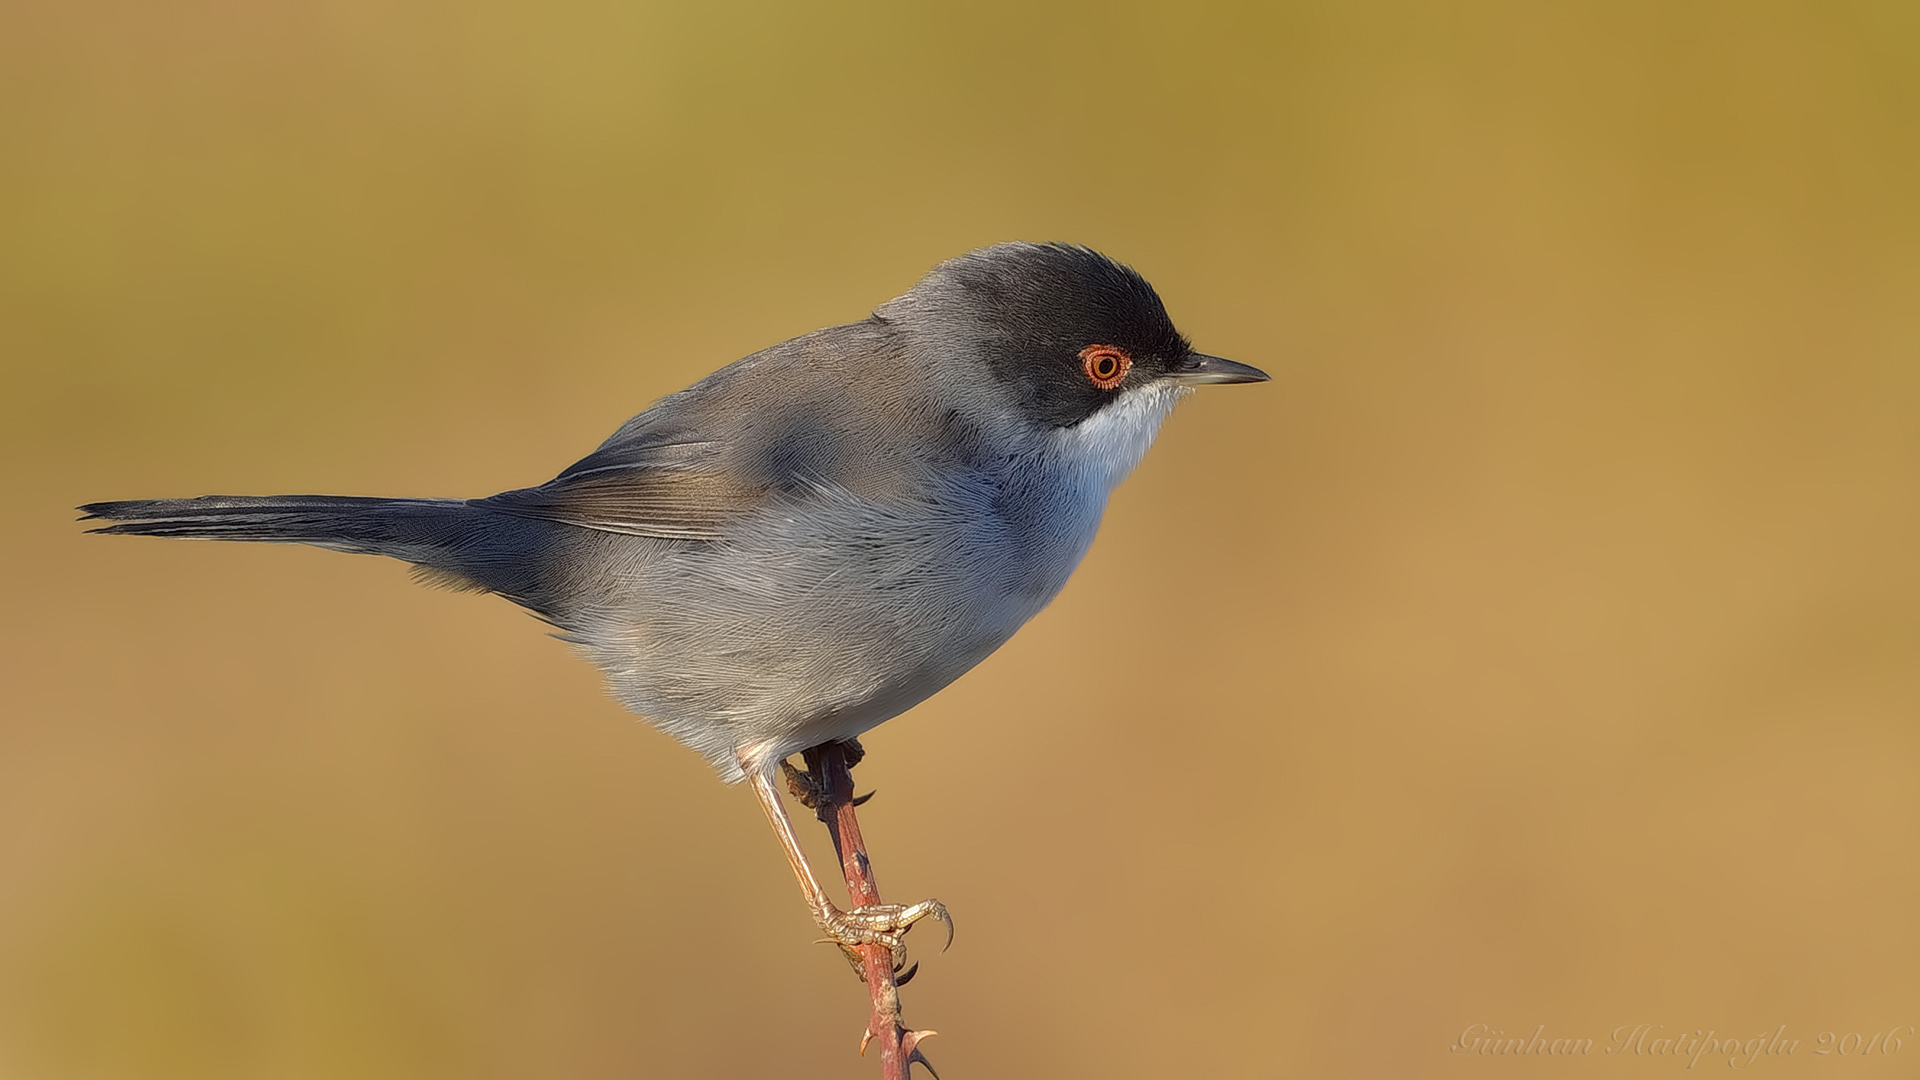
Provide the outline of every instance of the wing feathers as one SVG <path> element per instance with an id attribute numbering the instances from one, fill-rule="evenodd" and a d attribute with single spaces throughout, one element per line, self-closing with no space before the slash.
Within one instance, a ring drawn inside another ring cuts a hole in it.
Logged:
<path id="1" fill-rule="evenodd" d="M 538 487 L 506 492 L 479 502 L 495 510 L 607 532 L 667 539 L 716 539 L 723 523 L 755 507 L 766 492 L 710 473 L 672 469 L 619 466 L 574 473 Z"/>

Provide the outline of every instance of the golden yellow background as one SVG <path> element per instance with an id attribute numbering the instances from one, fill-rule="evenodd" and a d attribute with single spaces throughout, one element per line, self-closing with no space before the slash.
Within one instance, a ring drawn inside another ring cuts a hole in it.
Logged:
<path id="1" fill-rule="evenodd" d="M 944 256 L 1009 237 L 1084 241 L 1138 265 L 1200 347 L 1270 369 L 1271 386 L 1204 391 L 1177 412 L 1060 601 L 974 674 L 869 738 L 867 833 L 888 895 L 945 898 L 960 922 L 951 953 L 923 929 L 907 1011 L 944 1076 L 1547 1077 L 1677 1075 L 1686 1061 L 1604 1054 L 1616 1026 L 1800 1038 L 1799 1053 L 1750 1065 L 1767 1076 L 1915 1076 L 1920 1035 L 1892 1055 L 1814 1057 L 1815 1039 L 1920 1022 L 1920 8 L 1910 3 L 1300 3 L 1266 6 L 544 3 L 348 0 L 14 3 L 0 9 L 0 596 L 0 1078 L 858 1077 L 864 994 L 812 927 L 752 798 L 607 700 L 593 671 L 501 600 L 414 588 L 401 565 L 307 549 L 83 537 L 68 508 L 91 499 L 230 493 L 477 495 L 545 480 L 654 398 L 771 341 L 862 316 Z M 1469 1025 L 1598 1041 L 1584 1060 L 1491 1060 L 1447 1052 Z"/>

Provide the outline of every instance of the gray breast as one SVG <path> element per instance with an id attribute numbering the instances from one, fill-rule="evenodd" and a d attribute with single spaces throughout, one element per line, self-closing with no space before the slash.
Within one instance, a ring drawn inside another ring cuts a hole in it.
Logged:
<path id="1" fill-rule="evenodd" d="M 604 669 L 622 702 L 703 753 L 729 778 L 737 778 L 736 753 L 748 747 L 774 757 L 865 730 L 933 694 L 996 649 L 1058 593 L 1090 541 L 1105 499 L 1089 500 L 1021 455 L 975 461 L 916 479 L 913 497 L 870 497 L 795 468 L 785 489 L 715 542 L 636 546 L 623 553 L 621 602 L 582 614 L 574 633 Z M 778 461 L 821 463 L 818 445 L 801 438 Z"/>

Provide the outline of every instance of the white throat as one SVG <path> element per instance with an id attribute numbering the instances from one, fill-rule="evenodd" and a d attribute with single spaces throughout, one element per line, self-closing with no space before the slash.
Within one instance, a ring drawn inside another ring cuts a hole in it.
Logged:
<path id="1" fill-rule="evenodd" d="M 1080 484 L 1103 498 L 1134 470 L 1149 448 L 1169 411 L 1191 388 L 1162 380 L 1125 392 L 1119 398 L 1079 424 L 1055 432 L 1053 452 Z"/>

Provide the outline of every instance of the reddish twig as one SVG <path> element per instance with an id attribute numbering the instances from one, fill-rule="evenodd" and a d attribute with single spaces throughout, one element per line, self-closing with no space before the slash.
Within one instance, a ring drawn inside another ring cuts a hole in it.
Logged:
<path id="1" fill-rule="evenodd" d="M 835 742 L 805 750 L 804 758 L 814 785 L 817 817 L 826 824 L 840 860 L 853 908 L 880 904 L 881 900 L 856 816 L 851 769 L 846 744 Z M 883 943 L 860 946 L 862 965 L 871 997 L 872 1015 L 860 1046 L 863 1057 L 870 1043 L 878 1043 L 883 1080 L 908 1080 L 911 1064 L 916 1060 L 933 1070 L 915 1044 L 931 1031 L 914 1032 L 903 1026 L 891 950 Z"/>

